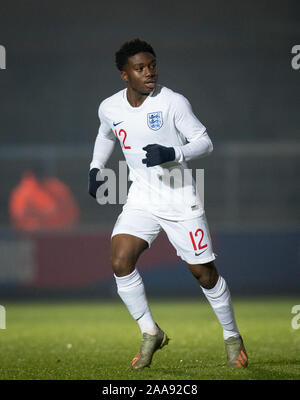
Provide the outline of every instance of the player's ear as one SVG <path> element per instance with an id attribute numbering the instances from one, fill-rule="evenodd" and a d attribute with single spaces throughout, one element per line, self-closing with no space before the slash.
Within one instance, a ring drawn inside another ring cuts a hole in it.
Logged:
<path id="1" fill-rule="evenodd" d="M 128 81 L 128 73 L 127 75 L 126 71 L 122 70 L 120 74 L 122 79 L 127 83 Z"/>

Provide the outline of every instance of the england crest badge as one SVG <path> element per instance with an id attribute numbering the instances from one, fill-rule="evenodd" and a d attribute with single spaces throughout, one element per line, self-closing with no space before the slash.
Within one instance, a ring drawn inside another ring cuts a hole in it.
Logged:
<path id="1" fill-rule="evenodd" d="M 159 130 L 163 125 L 163 119 L 162 112 L 160 111 L 156 112 L 148 113 L 147 116 L 147 121 L 149 128 L 155 131 Z"/>

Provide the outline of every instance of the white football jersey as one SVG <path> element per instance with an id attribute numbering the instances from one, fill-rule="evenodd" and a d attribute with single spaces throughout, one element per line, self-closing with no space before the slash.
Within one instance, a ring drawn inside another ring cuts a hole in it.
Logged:
<path id="1" fill-rule="evenodd" d="M 185 97 L 161 85 L 158 85 L 139 107 L 132 107 L 127 99 L 127 89 L 122 90 L 101 102 L 99 109 L 99 116 L 101 123 L 99 134 L 107 139 L 119 141 L 126 161 L 129 168 L 129 177 L 132 182 L 128 194 L 127 202 L 138 208 L 145 209 L 162 218 L 173 220 L 184 220 L 202 215 L 204 211 L 197 188 L 191 173 L 184 161 L 180 162 L 176 161 L 165 163 L 159 166 L 149 167 L 142 163 L 146 153 L 143 147 L 152 144 L 159 144 L 167 147 L 182 146 L 204 134 L 206 129 L 193 113 L 190 103 Z"/>

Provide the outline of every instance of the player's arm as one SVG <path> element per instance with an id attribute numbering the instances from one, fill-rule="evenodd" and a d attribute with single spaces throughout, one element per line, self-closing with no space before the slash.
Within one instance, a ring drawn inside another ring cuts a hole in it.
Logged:
<path id="1" fill-rule="evenodd" d="M 171 161 L 176 161 L 180 162 L 185 161 L 189 161 L 193 159 L 206 156 L 212 152 L 213 146 L 204 126 L 202 124 L 196 117 L 193 112 L 190 104 L 184 96 L 178 94 L 177 93 L 173 103 L 174 109 L 174 115 L 175 125 L 179 132 L 184 136 L 188 143 L 181 146 L 167 147 L 156 144 L 151 144 L 143 148 L 146 152 L 146 158 L 141 161 L 149 167 L 150 167 Z"/>
<path id="2" fill-rule="evenodd" d="M 97 180 L 97 176 L 99 171 L 104 168 L 109 158 L 113 151 L 116 142 L 116 138 L 111 129 L 109 124 L 106 119 L 100 104 L 99 111 L 100 127 L 96 138 L 93 153 L 93 157 L 90 166 L 89 176 L 88 183 L 88 192 L 92 197 L 96 198 L 96 193 L 98 189 L 105 180 Z"/>
<path id="3" fill-rule="evenodd" d="M 189 161 L 193 159 L 208 156 L 213 150 L 213 145 L 210 138 L 207 133 L 205 127 L 194 114 L 191 106 L 188 100 L 184 96 L 177 94 L 174 104 L 175 109 L 174 111 L 175 125 L 179 132 L 184 136 L 188 143 L 182 146 L 174 146 L 175 152 L 175 157 L 176 161 Z"/>

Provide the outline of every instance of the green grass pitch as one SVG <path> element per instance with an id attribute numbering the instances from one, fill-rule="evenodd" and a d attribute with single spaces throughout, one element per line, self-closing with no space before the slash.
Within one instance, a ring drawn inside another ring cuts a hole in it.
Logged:
<path id="1" fill-rule="evenodd" d="M 207 301 L 200 298 L 199 300 L 165 301 L 149 300 L 152 312 L 157 322 L 168 334 L 171 340 L 167 346 L 155 354 L 151 367 L 141 371 L 132 371 L 129 366 L 140 345 L 141 335 L 137 325 L 121 302 L 93 301 L 89 302 L 15 303 L 4 304 L 6 311 L 6 330 L 0 330 L 0 379 L 42 380 L 67 380 L 72 379 L 113 380 L 117 379 L 124 380 L 138 379 L 145 380 L 213 380 L 217 379 L 250 380 L 300 379 L 300 329 L 293 329 L 291 323 L 294 316 L 291 312 L 293 305 L 300 304 L 300 298 L 234 299 L 235 314 L 249 357 L 249 368 L 241 370 L 231 370 L 226 367 L 226 358 L 221 328 Z"/>

